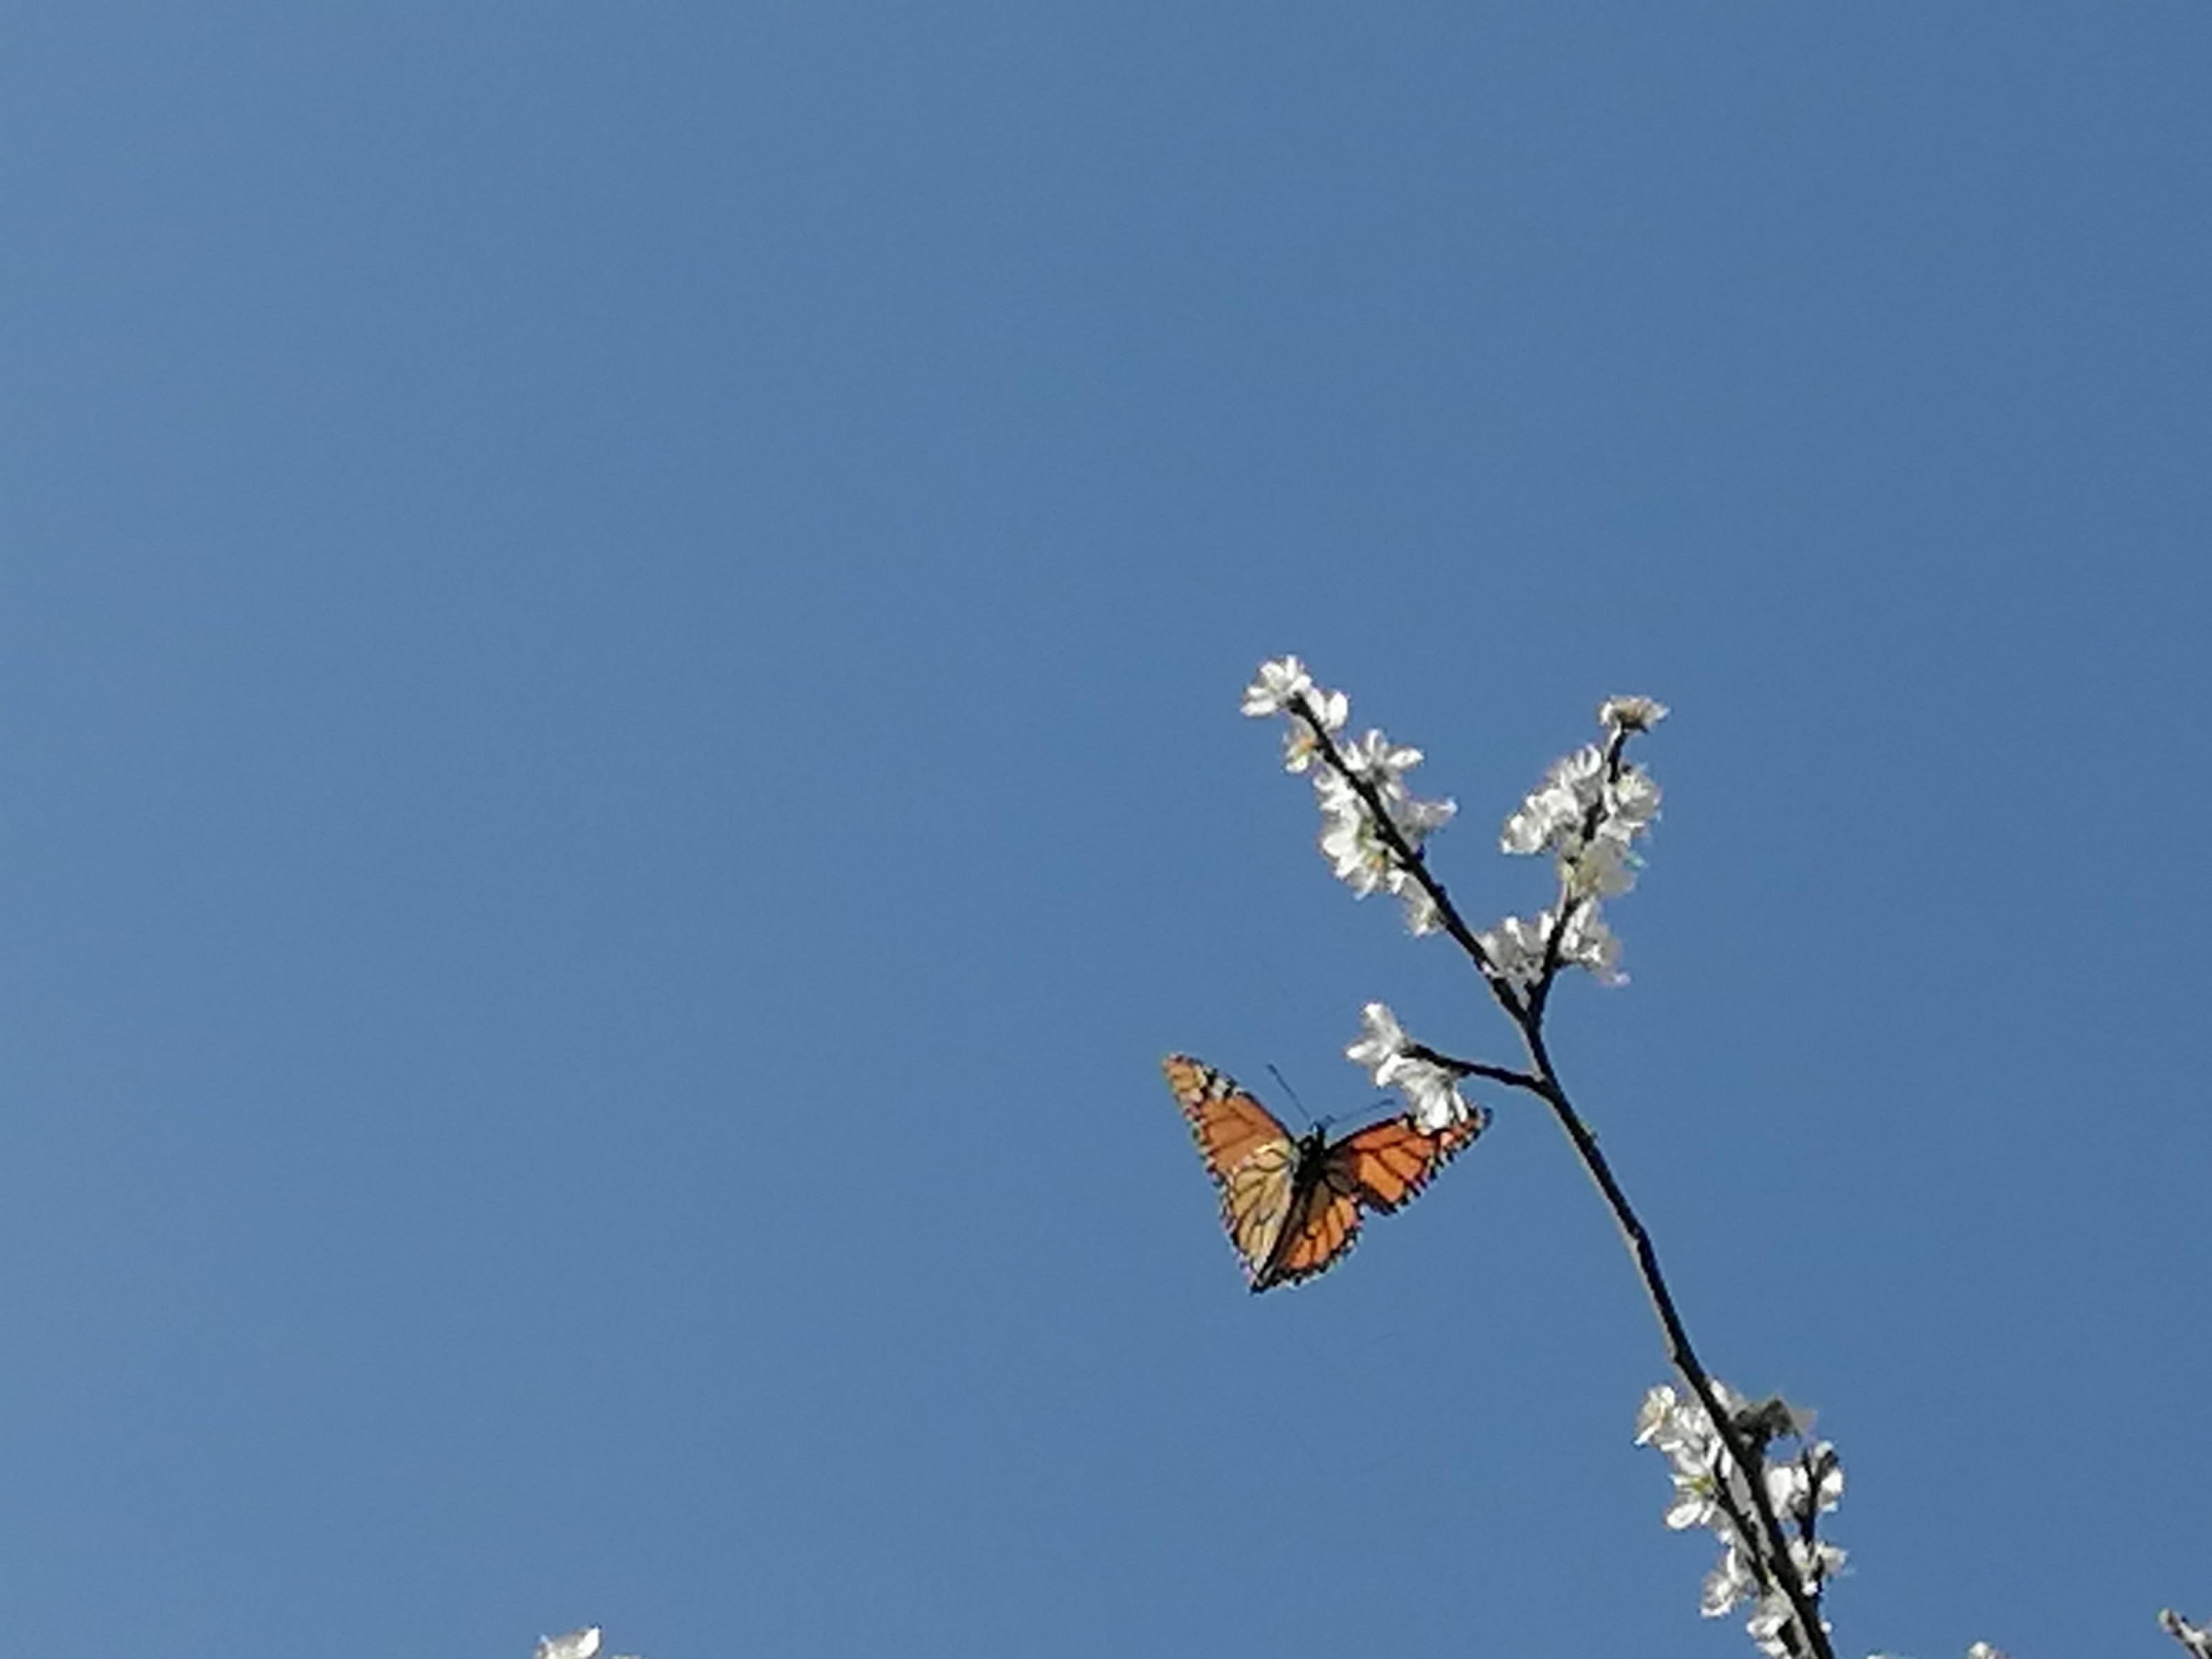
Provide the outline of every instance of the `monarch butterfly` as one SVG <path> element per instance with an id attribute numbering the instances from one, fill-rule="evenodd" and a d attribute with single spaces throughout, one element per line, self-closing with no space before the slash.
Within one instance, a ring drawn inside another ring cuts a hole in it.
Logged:
<path id="1" fill-rule="evenodd" d="M 1389 1214 L 1407 1202 L 1486 1126 L 1487 1115 L 1480 1112 L 1432 1134 L 1407 1115 L 1373 1125 L 1331 1143 L 1322 1127 L 1297 1139 L 1265 1107 L 1220 1071 L 1187 1055 L 1171 1055 L 1163 1062 L 1166 1079 L 1188 1120 L 1200 1152 L 1219 1191 L 1224 1224 L 1255 1292 L 1316 1276 L 1340 1261 L 1354 1244 L 1364 1208 Z"/>

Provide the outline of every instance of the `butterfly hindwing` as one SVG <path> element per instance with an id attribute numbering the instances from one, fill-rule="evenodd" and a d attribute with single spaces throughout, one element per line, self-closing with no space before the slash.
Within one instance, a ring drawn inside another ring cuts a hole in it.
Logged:
<path id="1" fill-rule="evenodd" d="M 1358 1198 L 1323 1157 L 1303 1168 L 1294 1193 L 1290 1216 L 1264 1266 L 1251 1277 L 1255 1291 L 1285 1284 L 1295 1284 L 1326 1271 L 1349 1253 L 1357 1239 L 1361 1218 Z"/>
<path id="2" fill-rule="evenodd" d="M 1432 1134 L 1406 1116 L 1364 1127 L 1329 1147 L 1326 1155 L 1332 1172 L 1356 1191 L 1362 1204 L 1382 1213 L 1390 1213 L 1418 1194 L 1443 1166 L 1480 1134 L 1487 1119 L 1480 1113 Z"/>

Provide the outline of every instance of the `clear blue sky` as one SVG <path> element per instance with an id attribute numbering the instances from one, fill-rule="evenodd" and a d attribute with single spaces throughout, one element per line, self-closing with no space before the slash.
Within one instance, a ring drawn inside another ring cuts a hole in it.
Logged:
<path id="1" fill-rule="evenodd" d="M 1717 1370 L 1814 1405 L 1845 1452 L 1844 1644 L 1938 1659 L 1985 1635 L 2026 1659 L 2163 1652 L 2156 1606 L 2212 1610 L 2204 819 L 2212 422 L 2212 14 L 2200 4 L 860 5 L 18 8 L 0 62 L 0 173 L 7 208 L 0 386 L 0 1619 L 23 1654 L 522 1659 L 538 1633 L 594 1620 L 645 1656 L 1748 1655 L 1740 1628 L 1694 1619 L 1705 1543 L 1662 1534 L 1663 1466 L 1628 1437 L 1662 1357 L 1616 1238 L 1557 1133 L 1523 1104 L 1339 1273 L 1264 1299 L 1244 1294 L 1157 1060 L 1180 1048 L 1346 1114 L 1374 1098 L 1339 1052 L 1377 996 L 1442 1045 L 1509 1054 L 1462 963 L 1326 879 L 1307 793 L 1235 699 L 1261 656 L 1298 651 L 1463 804 L 1436 857 L 1478 915 L 1540 903 L 1538 871 L 1493 852 L 1495 824 L 1610 691 L 1650 691 L 1675 708 L 1647 753 L 1669 797 L 1644 885 L 1615 909 L 1633 984 L 1562 994 L 1559 1059 L 1649 1217 Z"/>

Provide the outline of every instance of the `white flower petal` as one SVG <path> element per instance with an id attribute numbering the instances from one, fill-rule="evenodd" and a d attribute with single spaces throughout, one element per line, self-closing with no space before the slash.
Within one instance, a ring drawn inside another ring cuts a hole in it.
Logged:
<path id="1" fill-rule="evenodd" d="M 1638 696 L 1609 697 L 1601 707 L 1598 716 L 1600 723 L 1609 731 L 1647 732 L 1665 718 L 1669 711 L 1665 706 L 1649 697 Z"/>
<path id="2" fill-rule="evenodd" d="M 1720 1561 L 1705 1577 L 1701 1587 L 1700 1613 L 1706 1618 L 1723 1617 L 1757 1593 L 1757 1581 L 1738 1544 L 1733 1539 L 1725 1543 Z"/>
<path id="3" fill-rule="evenodd" d="M 1299 659 L 1293 655 L 1261 663 L 1255 680 L 1244 691 L 1241 710 L 1249 717 L 1265 717 L 1285 712 L 1297 696 L 1310 690 L 1312 683 Z"/>
<path id="4" fill-rule="evenodd" d="M 1369 1071 L 1376 1087 L 1387 1086 L 1383 1072 L 1404 1053 L 1408 1039 L 1389 1006 L 1377 1001 L 1365 1004 L 1362 1012 L 1363 1036 L 1345 1049 L 1346 1059 Z"/>

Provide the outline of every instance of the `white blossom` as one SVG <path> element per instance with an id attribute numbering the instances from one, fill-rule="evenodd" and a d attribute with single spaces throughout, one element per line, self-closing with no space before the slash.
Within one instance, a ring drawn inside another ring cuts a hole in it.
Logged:
<path id="1" fill-rule="evenodd" d="M 1370 730 L 1356 742 L 1341 745 L 1340 757 L 1346 772 L 1370 784 L 1393 824 L 1410 848 L 1419 851 L 1428 835 L 1449 822 L 1456 811 L 1455 803 L 1449 799 L 1429 800 L 1413 797 L 1405 787 L 1404 775 L 1422 761 L 1422 751 L 1413 746 L 1395 744 L 1379 730 Z"/>
<path id="2" fill-rule="evenodd" d="M 1628 833 L 1610 821 L 1601 821 L 1594 835 L 1562 851 L 1559 860 L 1560 872 L 1570 897 L 1598 899 L 1620 896 L 1632 890 L 1641 860 L 1630 848 Z"/>
<path id="3" fill-rule="evenodd" d="M 1424 884 L 1407 875 L 1399 882 L 1398 893 L 1404 904 L 1407 926 L 1412 933 L 1419 936 L 1437 931 L 1443 925 L 1440 908 Z"/>
<path id="4" fill-rule="evenodd" d="M 1801 1457 L 1770 1464 L 1765 1473 L 1769 1501 L 1779 1515 L 1801 1521 L 1818 1513 L 1832 1512 L 1839 1506 L 1844 1489 L 1844 1474 L 1832 1443 L 1823 1441 L 1811 1447 Z"/>
<path id="5" fill-rule="evenodd" d="M 1349 783 L 1331 770 L 1316 774 L 1315 785 L 1324 821 L 1318 843 L 1334 875 L 1363 897 L 1380 887 L 1394 887 L 1390 878 L 1397 868 L 1397 855 L 1380 833 L 1364 802 Z"/>
<path id="6" fill-rule="evenodd" d="M 1620 942 L 1607 927 L 1595 900 L 1577 904 L 1571 911 L 1558 956 L 1561 963 L 1587 969 L 1603 985 L 1617 985 L 1626 982 L 1626 975 L 1619 971 Z M 1551 918 L 1547 911 L 1542 920 L 1548 928 Z"/>
<path id="7" fill-rule="evenodd" d="M 1647 696 L 1629 696 L 1609 698 L 1599 708 L 1598 717 L 1601 725 L 1609 731 L 1647 732 L 1665 718 L 1669 711 L 1665 706 Z"/>
<path id="8" fill-rule="evenodd" d="M 1476 935 L 1495 976 L 1522 990 L 1534 984 L 1540 973 L 1550 912 L 1546 912 L 1533 921 L 1516 916 L 1506 916 L 1493 928 Z"/>
<path id="9" fill-rule="evenodd" d="M 1784 1632 L 1793 1626 L 1795 1616 L 1786 1596 L 1778 1588 L 1764 1594 L 1746 1627 L 1755 1644 L 1771 1659 L 1789 1659 L 1793 1648 Z"/>
<path id="10" fill-rule="evenodd" d="M 1341 755 L 1346 769 L 1352 774 L 1368 778 L 1386 793 L 1401 788 L 1402 775 L 1421 762 L 1424 754 L 1418 748 L 1393 744 L 1380 729 L 1371 729 L 1357 741 L 1342 745 Z"/>
<path id="11" fill-rule="evenodd" d="M 1428 836 L 1450 821 L 1456 812 L 1456 803 L 1449 799 L 1427 799 L 1404 794 L 1387 800 L 1392 822 L 1409 846 L 1416 850 L 1420 849 Z"/>
<path id="12" fill-rule="evenodd" d="M 1728 1519 L 1717 1499 L 1717 1482 L 1711 1468 L 1691 1468 L 1679 1461 L 1672 1476 L 1677 1490 L 1663 1516 L 1663 1524 L 1670 1530 L 1682 1531 L 1699 1528 L 1723 1528 Z"/>
<path id="13" fill-rule="evenodd" d="M 594 1659 L 600 1650 L 602 1632 L 599 1626 L 587 1626 L 557 1636 L 547 1636 L 541 1638 L 535 1650 L 534 1659 Z"/>
<path id="14" fill-rule="evenodd" d="M 1387 1005 L 1373 1001 L 1363 1007 L 1363 1036 L 1345 1049 L 1347 1059 L 1368 1070 L 1376 1087 L 1396 1089 L 1406 1102 L 1410 1116 L 1427 1133 L 1437 1133 L 1457 1122 L 1486 1121 L 1486 1114 L 1461 1097 L 1453 1072 L 1437 1062 L 1407 1051 L 1413 1046 Z"/>
<path id="15" fill-rule="evenodd" d="M 2162 1608 L 2158 1616 L 2160 1627 L 2178 1641 L 2193 1659 L 2212 1659 L 2212 1628 L 2196 1626 L 2174 1610 Z"/>
<path id="16" fill-rule="evenodd" d="M 1468 1102 L 1458 1091 L 1455 1079 L 1448 1070 L 1431 1062 L 1409 1058 L 1401 1064 L 1390 1081 L 1407 1102 L 1409 1114 L 1424 1133 L 1437 1134 L 1457 1123 L 1473 1121 L 1480 1127 L 1486 1122 L 1487 1113 Z"/>
<path id="17" fill-rule="evenodd" d="M 1723 1617 L 1758 1594 L 1758 1582 L 1751 1564 L 1738 1541 L 1731 1537 L 1724 1545 L 1719 1562 L 1705 1577 L 1701 1587 L 1700 1613 L 1706 1618 Z"/>
<path id="18" fill-rule="evenodd" d="M 1434 931 L 1440 924 L 1437 906 L 1380 828 L 1366 800 L 1344 775 L 1326 768 L 1315 773 L 1314 784 L 1323 822 L 1318 844 L 1334 874 L 1363 896 L 1379 890 L 1399 895 L 1406 901 L 1409 925 L 1416 934 Z M 1452 803 L 1417 800 L 1401 793 L 1392 805 L 1392 823 L 1403 841 L 1416 851 L 1430 830 L 1449 819 L 1455 809 Z"/>
<path id="19" fill-rule="evenodd" d="M 1296 699 L 1313 689 L 1313 684 L 1301 660 L 1293 655 L 1261 663 L 1253 683 L 1244 690 L 1241 711 L 1249 717 L 1266 717 L 1287 711 Z"/>
<path id="20" fill-rule="evenodd" d="M 1405 775 L 1424 757 L 1418 748 L 1394 742 L 1377 729 L 1352 743 L 1335 739 L 1349 715 L 1346 695 L 1316 685 L 1299 658 L 1288 656 L 1261 663 L 1241 703 L 1247 716 L 1285 715 L 1284 765 L 1292 773 L 1311 773 L 1323 822 L 1318 842 L 1334 874 L 1362 897 L 1380 889 L 1402 897 L 1409 929 L 1417 935 L 1435 932 L 1443 925 L 1440 905 L 1408 868 L 1407 854 L 1418 855 L 1426 838 L 1456 815 L 1455 802 L 1414 797 L 1405 786 Z"/>
<path id="21" fill-rule="evenodd" d="M 1365 1004 L 1362 1012 L 1363 1036 L 1345 1049 L 1346 1059 L 1368 1071 L 1377 1087 L 1388 1085 L 1383 1072 L 1403 1055 L 1410 1042 L 1391 1009 L 1384 1003 L 1375 1001 Z"/>
<path id="22" fill-rule="evenodd" d="M 2007 1659 L 2007 1656 L 1991 1644 L 1985 1642 L 1977 1641 L 1967 1650 L 1966 1659 Z"/>
<path id="23" fill-rule="evenodd" d="M 1846 1559 L 1846 1551 L 1827 1540 L 1820 1540 L 1808 1542 L 1801 1537 L 1790 1540 L 1790 1556 L 1802 1583 L 1809 1592 L 1816 1594 L 1823 1584 L 1840 1571 Z"/>
<path id="24" fill-rule="evenodd" d="M 1506 819 L 1501 836 L 1501 849 L 1510 854 L 1527 854 L 1564 847 L 1570 834 L 1578 841 L 1585 815 L 1601 800 L 1606 762 L 1603 750 L 1595 745 L 1587 745 L 1554 763 L 1542 784 L 1525 798 L 1522 807 Z"/>
<path id="25" fill-rule="evenodd" d="M 1633 831 L 1643 831 L 1658 817 L 1662 794 L 1661 788 L 1649 773 L 1632 764 L 1623 764 L 1618 777 L 1607 785 L 1604 797 L 1607 821 L 1623 824 Z"/>
<path id="26" fill-rule="evenodd" d="M 1598 898 L 1617 896 L 1631 890 L 1641 861 L 1631 847 L 1635 837 L 1646 832 L 1658 814 L 1662 792 L 1647 772 L 1623 763 L 1611 777 L 1607 751 L 1596 745 L 1586 745 L 1554 763 L 1541 783 L 1504 822 L 1499 845 L 1509 854 L 1553 853 L 1563 884 L 1570 897 Z"/>

